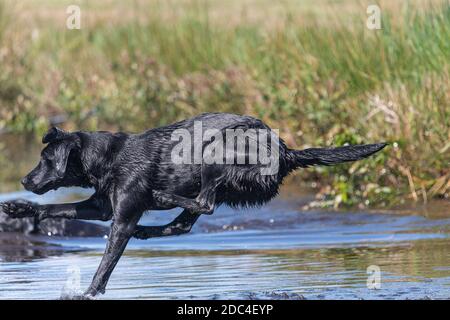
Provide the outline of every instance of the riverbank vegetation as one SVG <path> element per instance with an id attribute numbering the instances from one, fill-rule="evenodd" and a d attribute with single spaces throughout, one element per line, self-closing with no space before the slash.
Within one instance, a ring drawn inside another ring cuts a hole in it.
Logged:
<path id="1" fill-rule="evenodd" d="M 370 30 L 366 28 L 368 2 L 342 1 L 237 1 L 105 1 L 94 3 L 83 1 L 47 1 L 2 1 L 0 7 L 0 124 L 2 153 L 0 175 L 3 191 L 18 187 L 16 179 L 33 166 L 14 163 L 11 156 L 19 146 L 10 137 L 26 135 L 36 142 L 51 123 L 59 123 L 66 129 L 141 131 L 208 111 L 232 112 L 252 115 L 262 119 L 272 127 L 280 129 L 280 134 L 290 147 L 329 146 L 386 141 L 391 145 L 377 155 L 367 160 L 341 166 L 311 168 L 297 173 L 296 180 L 314 187 L 319 196 L 313 205 L 328 206 L 350 205 L 369 206 L 391 205 L 406 201 L 427 202 L 430 198 L 450 196 L 450 4 L 446 1 L 380 1 L 382 30 Z M 66 29 L 66 6 L 77 3 L 81 9 L 81 30 Z"/>

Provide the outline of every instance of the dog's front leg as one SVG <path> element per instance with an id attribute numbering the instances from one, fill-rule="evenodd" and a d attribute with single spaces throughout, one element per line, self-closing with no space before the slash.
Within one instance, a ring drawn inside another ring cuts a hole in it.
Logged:
<path id="1" fill-rule="evenodd" d="M 142 212 L 135 213 L 139 211 L 132 210 L 127 208 L 128 209 L 120 209 L 114 213 L 113 221 L 104 255 L 90 286 L 83 296 L 87 297 L 94 296 L 100 293 L 104 294 L 107 283 L 112 272 L 123 252 L 129 240 L 133 234 L 138 221 L 142 215 Z"/>
<path id="2" fill-rule="evenodd" d="M 111 206 L 108 199 L 94 194 L 91 198 L 77 203 L 53 204 L 48 204 L 40 205 L 36 203 L 20 199 L 18 200 L 0 203 L 1 210 L 12 218 L 19 218 L 34 217 L 39 221 L 50 218 L 82 219 L 91 220 L 109 220 L 111 216 Z"/>
<path id="3" fill-rule="evenodd" d="M 22 199 L 18 199 L 16 200 L 0 203 L 0 211 L 6 214 L 12 218 L 20 218 L 35 217 L 37 218 L 42 211 L 42 206 L 34 202 L 29 201 Z"/>

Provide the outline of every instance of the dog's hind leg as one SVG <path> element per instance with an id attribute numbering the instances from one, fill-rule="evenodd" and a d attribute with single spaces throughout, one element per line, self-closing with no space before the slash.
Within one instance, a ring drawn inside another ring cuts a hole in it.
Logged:
<path id="1" fill-rule="evenodd" d="M 223 180 L 223 172 L 218 165 L 202 165 L 201 180 L 201 189 L 198 195 L 195 199 L 188 198 L 158 190 L 153 190 L 152 193 L 156 205 L 169 205 L 183 208 L 198 214 L 212 214 L 215 208 L 216 192 L 217 188 Z"/>
<path id="2" fill-rule="evenodd" d="M 200 214 L 192 212 L 189 210 L 185 209 L 180 215 L 171 222 L 165 225 L 161 226 L 145 226 L 137 225 L 133 237 L 135 238 L 145 240 L 154 237 L 158 237 L 179 235 L 184 234 L 190 232 L 192 227 L 200 216 Z"/>

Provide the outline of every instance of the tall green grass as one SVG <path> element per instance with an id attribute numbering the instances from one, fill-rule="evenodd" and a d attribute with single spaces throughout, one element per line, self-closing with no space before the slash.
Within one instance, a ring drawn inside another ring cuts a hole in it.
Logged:
<path id="1" fill-rule="evenodd" d="M 26 131 L 41 135 L 53 115 L 67 115 L 66 127 L 70 129 L 91 129 L 104 128 L 137 131 L 164 124 L 206 111 L 224 111 L 250 114 L 261 118 L 275 128 L 280 128 L 282 137 L 293 147 L 388 141 L 392 146 L 369 160 L 332 168 L 311 169 L 301 174 L 302 180 L 318 180 L 323 204 L 385 204 L 410 198 L 424 202 L 430 197 L 449 196 L 450 66 L 450 5 L 446 3 L 420 11 L 407 4 L 402 12 L 382 11 L 382 30 L 367 30 L 363 16 L 340 16 L 338 11 L 329 24 L 318 17 L 310 16 L 307 24 L 300 24 L 288 14 L 280 27 L 270 29 L 244 22 L 231 26 L 215 23 L 208 14 L 210 8 L 202 2 L 192 2 L 185 14 L 168 22 L 157 10 L 148 13 L 147 21 L 130 21 L 118 24 L 99 22 L 76 32 L 49 24 L 39 28 L 39 36 L 31 37 L 33 29 L 17 33 L 5 14 L 0 15 L 0 39 L 3 52 L 0 77 L 0 126 L 19 133 Z"/>

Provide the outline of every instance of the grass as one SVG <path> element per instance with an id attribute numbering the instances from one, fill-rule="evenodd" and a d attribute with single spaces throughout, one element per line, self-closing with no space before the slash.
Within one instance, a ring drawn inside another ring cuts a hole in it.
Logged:
<path id="1" fill-rule="evenodd" d="M 67 129 L 103 129 L 137 131 L 164 124 L 207 111 L 222 111 L 250 114 L 261 118 L 274 128 L 280 128 L 281 135 L 291 147 L 389 141 L 392 146 L 369 160 L 332 168 L 309 169 L 299 173 L 300 180 L 315 183 L 321 205 L 386 205 L 409 200 L 425 202 L 434 197 L 447 197 L 450 189 L 450 143 L 450 5 L 447 1 L 381 2 L 382 30 L 368 30 L 365 25 L 367 3 L 350 1 L 305 1 L 300 4 L 289 0 L 273 4 L 267 1 L 179 1 L 135 1 L 131 5 L 111 0 L 92 5 L 82 0 L 82 30 L 65 29 L 65 2 L 46 1 L 42 2 L 24 1 L 19 5 L 4 1 L 0 7 L 0 126 L 13 134 L 29 132 L 39 137 L 55 116 L 62 118 Z M 3 173 L 5 182 L 13 176 Z"/>

